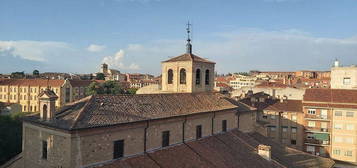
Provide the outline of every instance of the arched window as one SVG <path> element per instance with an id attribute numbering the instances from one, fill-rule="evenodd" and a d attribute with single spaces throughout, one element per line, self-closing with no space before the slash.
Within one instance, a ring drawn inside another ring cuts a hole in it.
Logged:
<path id="1" fill-rule="evenodd" d="M 186 84 L 186 70 L 182 68 L 180 71 L 180 84 Z"/>
<path id="2" fill-rule="evenodd" d="M 170 69 L 168 71 L 168 84 L 172 84 L 173 82 L 173 71 L 174 70 Z"/>
<path id="3" fill-rule="evenodd" d="M 46 119 L 47 119 L 47 106 L 45 103 L 43 106 L 43 118 Z"/>
<path id="4" fill-rule="evenodd" d="M 205 72 L 205 84 L 208 85 L 209 85 L 209 79 L 210 81 L 209 76 L 209 71 L 208 68 Z"/>
<path id="5" fill-rule="evenodd" d="M 200 85 L 201 79 L 201 74 L 200 69 L 197 69 L 196 72 L 196 85 Z"/>

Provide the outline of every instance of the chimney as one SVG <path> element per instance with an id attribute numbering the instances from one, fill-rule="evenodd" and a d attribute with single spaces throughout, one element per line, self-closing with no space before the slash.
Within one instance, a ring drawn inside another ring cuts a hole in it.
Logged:
<path id="1" fill-rule="evenodd" d="M 55 103 L 58 97 L 57 96 L 53 91 L 48 88 L 47 88 L 39 94 L 40 108 L 40 118 L 43 120 L 50 120 L 54 119 L 55 115 L 55 112 L 56 108 Z"/>
<path id="2" fill-rule="evenodd" d="M 264 144 L 259 144 L 258 147 L 258 154 L 265 159 L 269 161 L 271 160 L 271 146 L 263 145 Z"/>

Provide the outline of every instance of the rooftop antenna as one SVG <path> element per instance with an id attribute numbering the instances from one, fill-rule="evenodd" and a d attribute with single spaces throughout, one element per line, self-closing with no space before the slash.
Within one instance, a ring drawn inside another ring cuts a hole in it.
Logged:
<path id="1" fill-rule="evenodd" d="M 189 21 L 188 20 L 186 31 L 187 29 L 187 37 L 186 52 L 188 54 L 192 54 L 192 46 L 190 36 L 191 30 L 190 29 L 191 25 Z"/>

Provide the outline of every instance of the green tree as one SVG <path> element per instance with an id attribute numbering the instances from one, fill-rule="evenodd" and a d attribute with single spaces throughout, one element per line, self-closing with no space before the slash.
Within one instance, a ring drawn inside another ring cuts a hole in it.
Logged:
<path id="1" fill-rule="evenodd" d="M 103 91 L 104 89 L 104 94 L 120 94 L 124 93 L 120 86 L 117 82 L 113 81 L 107 81 L 103 83 L 102 82 Z"/>
<path id="2" fill-rule="evenodd" d="M 117 82 L 113 81 L 107 81 L 103 83 L 94 82 L 89 85 L 86 90 L 87 95 L 107 94 L 123 94 L 124 92 L 123 90 Z"/>
<path id="3" fill-rule="evenodd" d="M 96 80 L 105 80 L 105 75 L 102 73 L 97 73 L 96 76 Z"/>
<path id="4" fill-rule="evenodd" d="M 22 125 L 21 118 L 28 113 L 19 112 L 11 115 L 6 115 L 4 116 L 0 115 L 0 165 L 4 164 L 5 162 L 18 154 L 22 151 Z"/>
<path id="5" fill-rule="evenodd" d="M 25 75 L 24 71 L 20 72 L 12 72 L 11 74 L 11 78 L 13 78 L 20 79 L 25 77 Z"/>
<path id="6" fill-rule="evenodd" d="M 34 70 L 33 72 L 33 76 L 39 76 L 39 71 L 38 70 Z"/>
<path id="7" fill-rule="evenodd" d="M 126 90 L 126 94 L 136 94 L 136 91 L 139 89 L 135 88 L 130 88 Z"/>

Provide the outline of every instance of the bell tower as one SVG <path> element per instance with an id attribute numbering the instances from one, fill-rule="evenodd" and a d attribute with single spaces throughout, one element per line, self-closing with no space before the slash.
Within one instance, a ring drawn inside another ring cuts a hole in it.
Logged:
<path id="1" fill-rule="evenodd" d="M 39 94 L 40 108 L 40 118 L 43 120 L 51 120 L 55 118 L 55 114 L 56 108 L 55 103 L 58 98 L 58 97 L 53 91 L 48 88 L 47 88 Z"/>
<path id="2" fill-rule="evenodd" d="M 203 58 L 193 54 L 192 46 L 191 41 L 191 25 L 189 22 L 186 29 L 187 35 L 186 53 L 182 55 L 178 56 L 162 62 L 162 92 L 173 93 L 185 93 L 204 92 L 208 92 L 213 91 L 214 83 L 214 71 L 215 63 Z"/>

